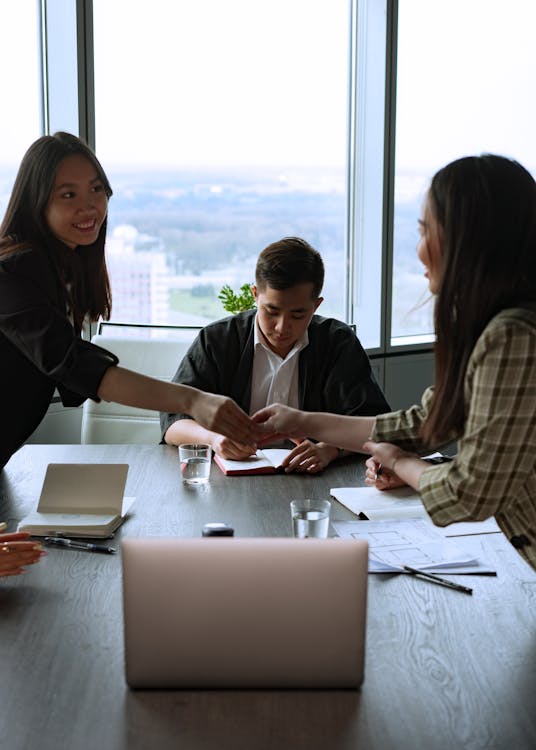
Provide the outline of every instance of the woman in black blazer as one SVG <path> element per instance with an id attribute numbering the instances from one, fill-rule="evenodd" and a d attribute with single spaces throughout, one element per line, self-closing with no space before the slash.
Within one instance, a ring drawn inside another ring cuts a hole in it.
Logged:
<path id="1" fill-rule="evenodd" d="M 159 411 L 195 413 L 195 419 L 208 428 L 244 443 L 252 441 L 253 425 L 248 416 L 230 399 L 184 386 L 153 379 L 120 367 L 116 356 L 80 337 L 85 321 L 110 318 L 111 294 L 104 253 L 108 203 L 112 190 L 102 167 L 91 149 L 80 139 L 66 132 L 40 138 L 30 147 L 22 161 L 0 231 L 0 406 L 1 410 L 0 469 L 33 432 L 45 415 L 53 393 L 57 389 L 65 406 L 77 406 L 87 398 L 102 399 Z"/>

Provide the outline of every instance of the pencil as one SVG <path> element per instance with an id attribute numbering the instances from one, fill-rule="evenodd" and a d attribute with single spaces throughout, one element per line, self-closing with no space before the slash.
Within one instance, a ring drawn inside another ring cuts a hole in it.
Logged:
<path id="1" fill-rule="evenodd" d="M 473 589 L 443 578 L 435 574 L 425 571 L 413 568 L 403 564 L 403 569 L 413 575 L 438 584 L 467 594 L 472 595 Z"/>

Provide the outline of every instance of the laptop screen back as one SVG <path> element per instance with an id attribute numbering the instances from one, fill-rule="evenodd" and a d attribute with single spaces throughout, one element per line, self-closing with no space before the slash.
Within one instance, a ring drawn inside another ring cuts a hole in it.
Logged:
<path id="1" fill-rule="evenodd" d="M 122 544 L 126 677 L 130 687 L 157 688 L 329 688 L 358 687 L 363 680 L 365 636 L 368 544 L 359 540 L 273 539 L 178 539 L 125 539 Z"/>

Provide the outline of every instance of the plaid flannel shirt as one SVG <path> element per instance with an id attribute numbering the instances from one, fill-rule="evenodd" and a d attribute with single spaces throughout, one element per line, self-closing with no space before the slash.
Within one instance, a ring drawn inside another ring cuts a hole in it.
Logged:
<path id="1" fill-rule="evenodd" d="M 463 433 L 451 437 L 458 440 L 458 453 L 453 461 L 425 469 L 420 478 L 419 491 L 425 508 L 436 525 L 443 526 L 459 521 L 478 521 L 494 516 L 500 528 L 528 563 L 536 570 L 536 309 L 515 308 L 502 311 L 490 321 L 478 340 L 468 362 L 464 386 L 466 420 Z M 424 446 L 419 437 L 419 430 L 427 414 L 433 391 L 430 387 L 423 395 L 422 404 L 409 409 L 378 416 L 372 440 L 395 443 L 406 450 L 424 454 L 434 446 Z"/>

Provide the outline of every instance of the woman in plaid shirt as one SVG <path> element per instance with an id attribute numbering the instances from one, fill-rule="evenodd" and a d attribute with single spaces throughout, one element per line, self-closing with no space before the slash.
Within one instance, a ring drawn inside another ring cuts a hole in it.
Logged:
<path id="1" fill-rule="evenodd" d="M 265 429 L 289 435 L 306 435 L 353 450 L 361 449 L 372 455 L 367 461 L 367 483 L 384 490 L 407 484 L 418 490 L 432 521 L 441 527 L 457 521 L 481 521 L 493 515 L 503 532 L 528 563 L 536 569 L 536 182 L 519 163 L 500 156 L 488 154 L 457 159 L 439 171 L 432 180 L 419 222 L 420 234 L 417 251 L 435 298 L 435 385 L 425 391 L 421 405 L 409 409 L 368 418 L 298 412 L 278 405 L 266 408 L 256 415 L 257 421 L 265 421 Z M 456 439 L 459 449 L 454 460 L 434 466 L 419 457 Z"/>

